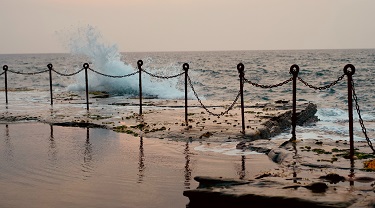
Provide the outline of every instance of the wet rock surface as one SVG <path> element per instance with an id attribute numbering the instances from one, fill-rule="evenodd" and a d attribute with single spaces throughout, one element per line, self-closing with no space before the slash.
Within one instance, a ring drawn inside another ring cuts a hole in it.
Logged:
<path id="1" fill-rule="evenodd" d="M 294 207 L 375 207 L 375 172 L 370 172 L 365 167 L 366 161 L 372 160 L 371 149 L 363 142 L 355 142 L 356 153 L 361 156 L 351 160 L 347 159 L 348 145 L 345 141 L 310 140 L 298 139 L 294 142 L 282 140 L 270 140 L 244 141 L 236 148 L 257 150 L 268 155 L 269 160 L 277 164 L 279 168 L 255 175 L 251 179 L 245 180 L 223 179 L 219 177 L 195 177 L 200 183 L 196 190 L 188 190 L 183 193 L 190 201 L 189 207 Z"/>

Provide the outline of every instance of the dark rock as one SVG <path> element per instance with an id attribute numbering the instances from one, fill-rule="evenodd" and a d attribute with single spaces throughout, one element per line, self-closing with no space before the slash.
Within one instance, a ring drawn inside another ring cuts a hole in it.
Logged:
<path id="1" fill-rule="evenodd" d="M 329 173 L 331 174 L 328 174 L 324 176 L 320 176 L 319 179 L 322 179 L 331 183 L 332 185 L 332 183 L 335 184 L 339 182 L 344 182 L 346 180 L 345 177 L 339 175 L 334 173 Z"/>
<path id="2" fill-rule="evenodd" d="M 250 183 L 250 181 L 242 180 L 229 179 L 219 178 L 209 177 L 197 176 L 193 179 L 200 183 L 198 188 L 217 187 L 230 186 L 241 185 Z"/>

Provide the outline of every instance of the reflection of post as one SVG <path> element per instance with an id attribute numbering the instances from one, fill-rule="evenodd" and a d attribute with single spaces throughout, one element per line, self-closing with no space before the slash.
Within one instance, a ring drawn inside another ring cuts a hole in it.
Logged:
<path id="1" fill-rule="evenodd" d="M 92 146 L 90 142 L 89 133 L 89 128 L 87 128 L 87 134 L 85 146 L 84 157 L 84 163 L 88 163 L 91 162 L 92 158 Z"/>
<path id="2" fill-rule="evenodd" d="M 189 141 L 187 141 L 185 146 L 184 153 L 186 162 L 185 162 L 184 179 L 185 177 L 184 185 L 185 189 L 190 189 L 191 173 L 192 171 L 190 167 L 190 154 Z"/>
<path id="3" fill-rule="evenodd" d="M 9 139 L 9 127 L 7 123 L 6 126 L 6 130 L 5 131 L 6 139 Z"/>
<path id="4" fill-rule="evenodd" d="M 246 162 L 246 157 L 247 156 L 243 155 L 241 157 L 241 170 L 238 172 L 239 178 L 240 179 L 242 180 L 243 179 L 246 177 L 246 165 L 245 160 Z"/>
<path id="5" fill-rule="evenodd" d="M 138 180 L 138 183 L 141 183 L 143 180 L 145 167 L 144 160 L 144 154 L 143 141 L 143 137 L 140 137 L 139 155 L 139 160 L 138 165 L 139 163 L 138 170 L 139 168 L 138 178 L 139 176 Z"/>
<path id="6" fill-rule="evenodd" d="M 7 157 L 9 157 L 9 159 L 13 158 L 13 146 L 10 139 L 9 128 L 8 124 L 6 124 L 5 127 L 6 128 L 5 131 L 5 152 Z"/>
<path id="7" fill-rule="evenodd" d="M 51 159 L 52 161 L 56 161 L 57 159 L 56 154 L 57 156 L 56 143 L 54 139 L 53 126 L 54 125 L 50 124 L 50 136 L 49 141 L 50 139 L 49 149 L 49 153 L 47 154 L 51 155 Z"/>

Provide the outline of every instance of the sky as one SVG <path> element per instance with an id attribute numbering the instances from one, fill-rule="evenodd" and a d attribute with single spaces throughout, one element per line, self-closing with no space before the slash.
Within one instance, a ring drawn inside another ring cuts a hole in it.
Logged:
<path id="1" fill-rule="evenodd" d="M 117 45 L 121 52 L 177 51 L 250 50 L 326 49 L 375 48 L 375 0 L 370 0 L 0 0 L 0 25 L 1 29 L 0 44 L 0 54 L 21 53 L 49 53 L 70 52 L 61 40 L 61 31 L 67 30 L 84 25 L 90 25 L 98 29 L 106 42 Z"/>

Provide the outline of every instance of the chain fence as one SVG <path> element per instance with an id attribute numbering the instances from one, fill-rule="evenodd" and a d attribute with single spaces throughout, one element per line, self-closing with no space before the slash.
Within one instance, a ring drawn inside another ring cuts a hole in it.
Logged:
<path id="1" fill-rule="evenodd" d="M 228 108 L 222 112 L 218 113 L 213 112 L 206 106 L 203 103 L 195 89 L 189 75 L 187 75 L 187 80 L 189 85 L 200 105 L 205 111 L 211 115 L 219 117 L 224 115 L 228 113 L 233 109 L 239 98 L 241 94 L 241 89 L 237 94 L 234 100 Z M 354 81 L 352 79 L 351 85 L 354 99 L 355 103 L 355 107 L 359 117 L 359 122 L 368 144 L 375 154 L 375 150 L 370 139 L 367 134 L 367 130 L 364 124 L 361 114 L 360 107 L 358 102 L 358 98 L 355 91 Z M 15 71 L 8 69 L 3 71 L 0 76 L 4 74 L 8 71 L 15 74 L 26 75 L 34 75 L 41 74 L 47 72 L 51 69 L 53 71 L 57 74 L 63 76 L 73 76 L 83 71 L 85 67 L 75 72 L 71 73 L 62 73 L 57 71 L 51 67 L 50 69 L 40 71 L 36 72 L 27 72 Z M 340 76 L 334 81 L 327 85 L 323 86 L 314 86 L 298 76 L 296 78 L 302 83 L 306 86 L 315 90 L 323 90 L 328 89 L 334 86 L 340 82 L 344 78 L 346 74 L 345 73 Z M 265 85 L 253 82 L 243 77 L 243 82 L 250 84 L 255 87 L 264 88 L 268 89 L 282 86 L 289 83 L 289 82 L 293 81 L 293 76 L 288 79 L 284 81 L 277 84 L 269 85 Z M 93 72 L 102 76 L 113 78 L 123 78 L 132 76 L 137 74 L 141 71 L 136 71 L 132 73 L 124 75 L 111 75 L 100 72 L 88 67 L 87 69 L 91 70 Z M 185 71 L 175 75 L 165 76 L 153 74 L 143 69 L 140 70 L 152 77 L 162 79 L 169 79 L 178 77 L 186 73 Z"/>
<path id="2" fill-rule="evenodd" d="M 143 69 L 141 70 L 150 76 L 155 78 L 164 79 L 169 79 L 177 77 L 182 75 L 186 73 L 184 72 L 180 73 L 175 75 L 167 76 L 156 75 L 149 72 Z"/>
<path id="3" fill-rule="evenodd" d="M 208 107 L 203 104 L 196 91 L 194 88 L 194 87 L 190 78 L 190 76 L 187 76 L 188 82 L 195 96 L 203 109 L 204 109 L 211 115 L 219 117 L 224 115 L 228 113 L 229 111 L 233 109 L 234 106 L 238 100 L 241 94 L 241 91 L 239 91 L 236 97 L 230 106 L 224 111 L 218 114 L 213 112 L 208 109 Z"/>
<path id="4" fill-rule="evenodd" d="M 358 102 L 358 98 L 355 92 L 354 80 L 353 82 L 353 79 L 351 83 L 352 87 L 353 97 L 355 101 L 355 106 L 357 113 L 359 117 L 359 122 L 362 129 L 362 131 L 365 137 L 368 144 L 374 153 L 375 153 L 375 150 L 370 139 L 367 134 L 367 130 L 364 124 L 361 114 L 360 109 Z"/>
<path id="5" fill-rule="evenodd" d="M 59 72 L 54 69 L 51 70 L 53 71 L 59 75 L 68 77 L 69 76 L 73 76 L 79 73 L 85 69 L 83 68 L 79 70 L 70 74 L 66 74 L 62 73 Z"/>
<path id="6" fill-rule="evenodd" d="M 245 78 L 244 77 L 244 81 L 256 87 L 265 88 L 273 88 L 282 86 L 292 81 L 293 79 L 293 77 L 290 77 L 290 78 L 280 83 L 272 85 L 264 85 L 256 83 L 253 82 Z"/>
<path id="7" fill-rule="evenodd" d="M 328 89 L 335 85 L 344 78 L 345 74 L 344 74 L 339 77 L 338 78 L 338 79 L 327 85 L 321 87 L 317 87 L 310 84 L 302 79 L 303 78 L 298 77 L 296 78 L 300 81 L 306 86 L 313 89 L 318 90 L 323 90 Z"/>
<path id="8" fill-rule="evenodd" d="M 6 71 L 8 71 L 15 74 L 24 75 L 32 75 L 41 74 L 49 71 L 49 69 L 37 72 L 26 72 L 14 71 L 9 69 Z"/>
<path id="9" fill-rule="evenodd" d="M 132 76 L 140 72 L 138 71 L 136 71 L 132 73 L 124 75 L 110 75 L 102 73 L 91 68 L 88 69 L 95 73 L 106 77 L 115 78 L 123 78 Z"/>

